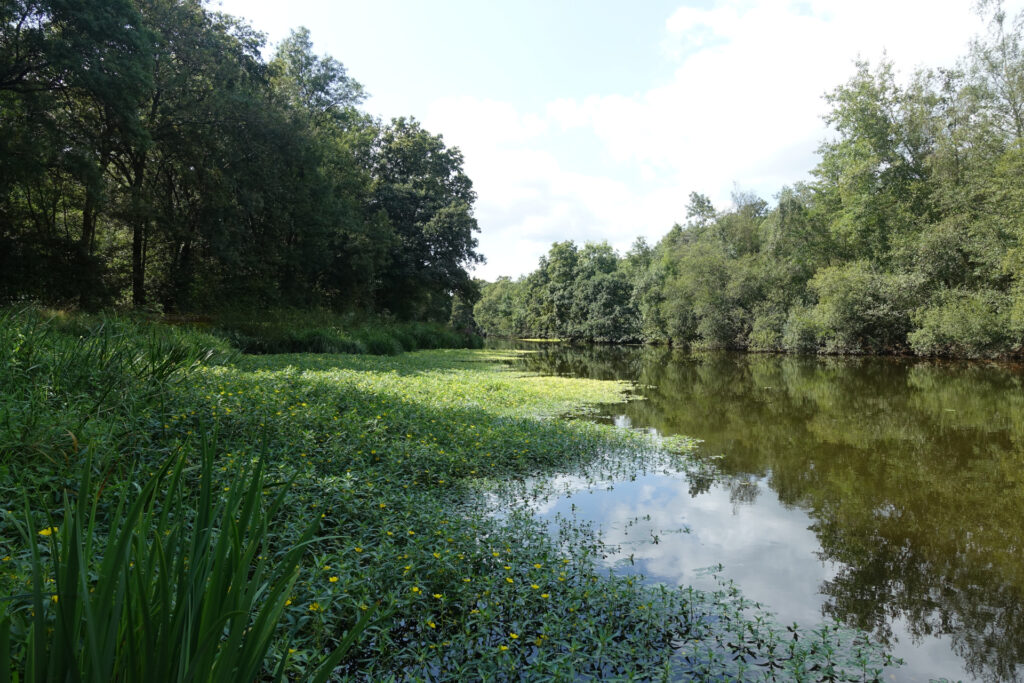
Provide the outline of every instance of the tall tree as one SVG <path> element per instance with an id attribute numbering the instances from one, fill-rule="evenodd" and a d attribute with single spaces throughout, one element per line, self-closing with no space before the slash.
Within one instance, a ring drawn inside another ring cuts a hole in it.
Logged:
<path id="1" fill-rule="evenodd" d="M 380 306 L 400 316 L 446 319 L 450 309 L 451 293 L 456 292 L 473 301 L 474 289 L 467 268 L 484 260 L 476 251 L 478 226 L 471 207 L 476 197 L 470 180 L 463 170 L 463 155 L 458 149 L 446 147 L 441 136 L 428 133 L 413 119 L 397 118 L 382 130 L 375 146 L 372 162 L 374 181 L 374 205 L 385 211 L 398 239 L 391 262 L 382 278 L 379 300 Z"/>

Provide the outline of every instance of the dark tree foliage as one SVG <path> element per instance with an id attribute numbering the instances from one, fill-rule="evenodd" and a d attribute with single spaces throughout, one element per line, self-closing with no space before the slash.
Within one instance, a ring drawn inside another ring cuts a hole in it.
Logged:
<path id="1" fill-rule="evenodd" d="M 260 56 L 265 39 L 240 20 L 213 11 L 201 0 L 14 0 L 0 4 L 0 300 L 33 299 L 46 303 L 94 308 L 115 304 L 188 311 L 245 306 L 317 306 L 373 312 L 385 308 L 398 316 L 448 320 L 456 294 L 465 310 L 479 294 L 465 269 L 478 260 L 472 205 L 475 198 L 459 151 L 404 118 L 384 125 L 358 109 L 365 91 L 335 58 L 315 55 L 308 30 L 299 29 L 281 43 L 268 63 Z"/>
<path id="2" fill-rule="evenodd" d="M 493 335 L 561 337 L 597 341 L 639 341 L 711 348 L 838 353 L 911 353 L 976 357 L 1002 356 L 1024 352 L 1024 35 L 1024 13 L 1011 20 L 995 0 L 980 3 L 990 22 L 989 33 L 973 42 L 970 53 L 955 69 L 919 71 L 902 86 L 891 63 L 857 63 L 853 78 L 827 95 L 834 138 L 821 145 L 813 182 L 782 189 L 774 204 L 738 191 L 727 210 L 718 210 L 707 196 L 691 192 L 686 209 L 687 223 L 672 229 L 654 248 L 641 242 L 621 258 L 605 245 L 554 244 L 533 273 L 515 282 L 507 279 L 485 286 L 475 312 L 482 331 Z"/>
<path id="3" fill-rule="evenodd" d="M 373 206 L 385 214 L 394 231 L 396 245 L 382 275 L 378 298 L 380 307 L 402 317 L 422 317 L 445 320 L 450 312 L 450 292 L 470 298 L 476 289 L 466 270 L 467 266 L 483 260 L 475 251 L 477 242 L 473 234 L 479 230 L 471 209 L 475 196 L 470 179 L 462 172 L 463 154 L 456 148 L 448 149 L 441 138 L 426 131 L 414 119 L 397 118 L 381 130 L 372 150 L 371 162 Z"/>

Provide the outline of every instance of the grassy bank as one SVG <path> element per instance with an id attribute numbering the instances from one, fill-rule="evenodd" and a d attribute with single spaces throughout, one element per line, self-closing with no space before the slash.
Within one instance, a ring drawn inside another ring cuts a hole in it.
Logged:
<path id="1" fill-rule="evenodd" d="M 614 450 L 642 460 L 664 456 L 643 436 L 580 421 L 546 419 L 624 397 L 621 383 L 525 375 L 509 369 L 510 352 L 446 349 L 393 356 L 317 355 L 238 356 L 218 338 L 197 332 L 116 320 L 86 321 L 10 312 L 0 322 L 0 489 L 6 502 L 0 512 L 0 676 L 12 669 L 24 680 L 71 677 L 140 680 L 157 671 L 162 679 L 399 679 L 432 680 L 670 677 L 830 680 L 873 680 L 884 656 L 857 634 L 827 626 L 807 631 L 777 628 L 731 588 L 715 594 L 646 586 L 632 577 L 613 577 L 601 566 L 601 544 L 588 529 L 565 528 L 554 539 L 527 513 L 494 514 L 482 492 L 530 475 L 573 471 Z"/>
<path id="2" fill-rule="evenodd" d="M 482 348 L 482 339 L 473 333 L 455 330 L 439 323 L 419 322 L 405 322 L 340 314 L 322 310 L 285 310 L 251 312 L 250 313 L 228 312 L 211 317 L 210 332 L 224 338 L 241 351 L 254 354 L 311 353 L 328 353 L 394 355 L 411 351 L 447 348 Z"/>

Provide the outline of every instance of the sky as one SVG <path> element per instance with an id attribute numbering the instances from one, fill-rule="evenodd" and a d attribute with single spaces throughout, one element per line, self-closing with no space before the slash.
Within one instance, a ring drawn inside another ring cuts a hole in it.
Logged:
<path id="1" fill-rule="evenodd" d="M 555 240 L 606 241 L 622 253 L 641 235 L 653 244 L 684 218 L 690 192 L 709 195 L 717 208 L 727 208 L 735 191 L 754 192 L 770 202 L 783 187 L 809 178 L 819 144 L 830 135 L 822 118 L 829 108 L 822 96 L 853 76 L 855 59 L 876 63 L 886 54 L 905 78 L 919 67 L 951 66 L 968 52 L 969 40 L 986 29 L 969 0 L 473 0 L 214 0 L 211 8 L 245 18 L 274 45 L 300 25 L 309 28 L 316 52 L 337 58 L 370 95 L 363 109 L 384 119 L 410 115 L 464 153 L 464 168 L 477 191 L 478 249 L 488 261 L 473 273 L 486 280 L 529 273 Z M 1024 0 L 1006 0 L 1011 13 L 1024 5 Z"/>

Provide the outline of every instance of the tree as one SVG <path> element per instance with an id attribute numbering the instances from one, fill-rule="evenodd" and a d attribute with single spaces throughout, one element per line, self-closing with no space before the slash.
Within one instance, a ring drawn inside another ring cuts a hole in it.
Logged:
<path id="1" fill-rule="evenodd" d="M 513 337 L 519 332 L 515 323 L 517 308 L 516 294 L 517 284 L 508 277 L 500 277 L 493 283 L 485 283 L 481 289 L 481 296 L 473 308 L 473 317 L 482 332 L 487 336 L 504 337 Z"/>
<path id="2" fill-rule="evenodd" d="M 144 66 L 149 50 L 148 36 L 135 5 L 127 0 L 104 0 L 93 3 L 69 3 L 52 0 L 13 0 L 0 6 L 0 241 L 4 246 L 4 270 L 10 279 L 2 284 L 4 290 L 34 291 L 53 300 L 78 299 L 82 305 L 92 305 L 103 299 L 103 265 L 96 255 L 98 218 L 104 199 L 102 181 L 114 139 L 134 138 L 139 133 L 136 103 L 149 82 Z"/>
<path id="3" fill-rule="evenodd" d="M 883 61 L 873 72 L 867 62 L 858 62 L 856 76 L 828 96 L 832 109 L 825 119 L 839 134 L 838 140 L 824 143 L 819 150 L 823 158 L 815 170 L 818 187 L 830 205 L 830 227 L 843 256 L 863 256 L 881 262 L 888 258 L 894 240 L 936 217 L 931 203 L 927 157 L 935 147 L 931 115 L 936 102 L 923 81 L 905 91 L 896 85 L 892 62 Z"/>
<path id="4" fill-rule="evenodd" d="M 271 87 L 295 109 L 306 114 L 315 128 L 333 121 L 349 119 L 355 114 L 355 107 L 365 99 L 365 93 L 361 84 L 349 77 L 343 64 L 330 56 L 318 56 L 314 54 L 310 32 L 304 27 L 299 27 L 281 42 L 268 66 Z"/>
<path id="5" fill-rule="evenodd" d="M 373 206 L 384 211 L 395 233 L 396 245 L 390 262 L 383 273 L 377 305 L 402 317 L 446 319 L 450 309 L 450 298 L 453 292 L 473 300 L 473 286 L 467 268 L 484 260 L 476 251 L 477 241 L 474 235 L 479 229 L 472 208 L 475 197 L 471 182 L 463 170 L 463 157 L 458 148 L 446 148 L 442 138 L 426 131 L 413 119 L 397 118 L 382 130 L 375 144 L 372 158 L 373 190 Z"/>

